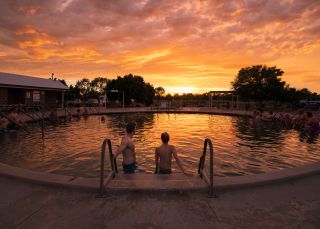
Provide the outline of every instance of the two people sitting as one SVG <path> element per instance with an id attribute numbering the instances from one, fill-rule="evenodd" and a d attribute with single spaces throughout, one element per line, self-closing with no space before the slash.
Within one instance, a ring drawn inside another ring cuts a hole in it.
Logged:
<path id="1" fill-rule="evenodd" d="M 162 144 L 156 148 L 155 153 L 156 170 L 155 173 L 164 174 L 171 174 L 171 169 L 172 157 L 174 157 L 178 165 L 183 173 L 187 175 L 192 175 L 187 173 L 184 167 L 182 162 L 178 156 L 176 150 L 174 146 L 169 144 L 170 137 L 168 133 L 161 133 Z M 134 144 L 132 139 L 134 134 L 135 128 L 135 123 L 128 123 L 126 127 L 126 134 L 122 137 L 120 145 L 116 152 L 114 156 L 116 157 L 121 154 L 123 155 L 123 162 L 122 164 L 124 173 L 134 173 L 137 168 L 135 148 Z"/>

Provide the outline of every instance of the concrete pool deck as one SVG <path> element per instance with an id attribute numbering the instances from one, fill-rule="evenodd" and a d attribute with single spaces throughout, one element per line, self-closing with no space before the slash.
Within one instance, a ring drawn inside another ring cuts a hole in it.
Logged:
<path id="1" fill-rule="evenodd" d="M 320 228 L 320 163 L 315 163 L 297 168 L 282 170 L 270 173 L 228 178 L 215 178 L 215 193 L 219 196 L 215 198 L 207 198 L 207 185 L 198 176 L 188 177 L 182 174 L 163 175 L 141 174 L 124 174 L 120 173 L 106 187 L 106 198 L 96 198 L 99 180 L 95 178 L 83 178 L 42 173 L 0 164 L 0 228 L 135 228 L 226 228 Z"/>
<path id="2" fill-rule="evenodd" d="M 246 189 L 218 192 L 218 198 L 207 198 L 202 191 L 148 192 L 135 192 L 113 191 L 108 193 L 107 198 L 97 198 L 91 193 L 83 192 L 62 188 L 52 188 L 19 181 L 5 177 L 0 177 L 0 228 L 4 229 L 11 228 L 23 228 L 27 229 L 46 228 L 122 228 L 152 229 L 201 228 L 291 228 L 320 228 L 320 175 L 316 174 L 305 178 L 287 182 L 267 185 Z"/>

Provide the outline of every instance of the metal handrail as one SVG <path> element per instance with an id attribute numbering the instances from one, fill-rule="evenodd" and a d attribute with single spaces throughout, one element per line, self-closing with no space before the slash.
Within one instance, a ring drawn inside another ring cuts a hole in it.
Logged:
<path id="1" fill-rule="evenodd" d="M 209 186 L 209 197 L 216 197 L 216 195 L 214 192 L 213 175 L 214 177 L 214 158 L 213 145 L 210 139 L 206 138 L 204 142 L 203 153 L 201 157 L 200 158 L 198 170 L 198 173 L 201 178 L 205 180 L 205 181 Z M 209 145 L 210 155 L 210 175 L 209 179 L 204 169 L 205 161 L 207 149 L 208 144 Z"/>
<path id="2" fill-rule="evenodd" d="M 116 158 L 114 156 L 112 152 L 112 147 L 111 140 L 107 138 L 103 141 L 101 152 L 101 161 L 100 176 L 100 180 L 99 195 L 98 193 L 97 197 L 105 197 L 105 184 L 109 183 L 111 180 L 111 179 L 115 178 L 115 174 L 118 173 Z M 106 144 L 108 144 L 109 155 L 110 159 L 112 172 L 111 172 L 105 180 L 104 168 L 105 166 L 105 158 Z"/>

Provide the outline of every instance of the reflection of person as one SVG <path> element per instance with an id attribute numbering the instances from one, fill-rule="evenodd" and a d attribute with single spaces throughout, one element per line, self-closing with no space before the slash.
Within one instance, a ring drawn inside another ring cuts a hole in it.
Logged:
<path id="1" fill-rule="evenodd" d="M 123 163 L 122 161 L 123 169 L 124 173 L 134 173 L 137 168 L 136 159 L 135 147 L 133 142 L 132 139 L 135 129 L 136 124 L 131 122 L 127 124 L 126 129 L 126 135 L 122 137 L 121 143 L 119 147 L 116 152 L 115 157 L 116 157 L 120 154 L 124 155 L 123 156 Z"/>
<path id="2" fill-rule="evenodd" d="M 190 175 L 185 171 L 185 170 L 182 162 L 178 156 L 176 150 L 174 146 L 168 144 L 170 138 L 169 133 L 165 132 L 161 134 L 162 145 L 161 146 L 156 148 L 155 153 L 156 169 L 155 173 L 164 174 L 171 174 L 171 168 L 172 156 L 174 157 L 178 165 L 184 174 Z"/>

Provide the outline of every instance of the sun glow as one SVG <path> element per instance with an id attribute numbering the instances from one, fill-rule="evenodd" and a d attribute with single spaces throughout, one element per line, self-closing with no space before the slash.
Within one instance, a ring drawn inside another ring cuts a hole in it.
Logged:
<path id="1" fill-rule="evenodd" d="M 191 93 L 197 93 L 199 92 L 199 88 L 193 87 L 179 87 L 165 86 L 166 94 L 170 94 L 172 95 L 178 93 L 180 95 L 186 93 L 184 94 Z"/>

